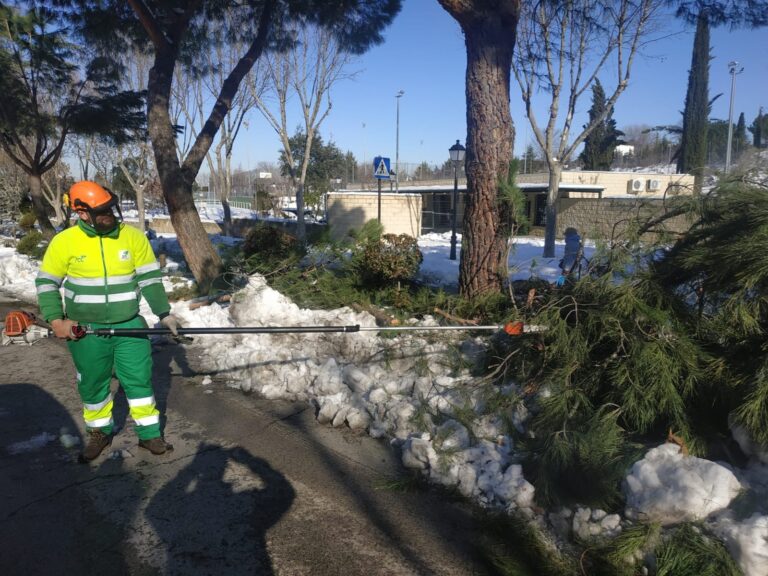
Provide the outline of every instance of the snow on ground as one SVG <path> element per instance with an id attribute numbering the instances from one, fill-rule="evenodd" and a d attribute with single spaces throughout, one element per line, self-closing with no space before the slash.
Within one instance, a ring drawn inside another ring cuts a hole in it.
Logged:
<path id="1" fill-rule="evenodd" d="M 356 332 L 218 335 L 200 335 L 188 348 L 212 374 L 219 373 L 231 386 L 273 398 L 308 401 L 316 405 L 319 422 L 365 431 L 375 437 L 385 437 L 401 448 L 404 465 L 427 476 L 431 481 L 453 488 L 482 505 L 509 510 L 517 510 L 564 537 L 575 534 L 584 539 L 616 536 L 627 523 L 620 516 L 583 507 L 543 513 L 533 505 L 534 486 L 525 479 L 513 441 L 499 417 L 483 416 L 469 430 L 453 416 L 455 410 L 482 409 L 482 395 L 461 358 L 471 362 L 484 340 L 464 331 L 403 332 L 394 337 L 375 331 Z M 748 576 L 768 575 L 768 467 L 755 458 L 746 470 L 734 470 L 715 463 L 681 455 L 676 445 L 667 444 L 650 450 L 630 471 L 624 484 L 630 517 L 658 516 L 663 523 L 708 517 L 711 529 L 721 537 Z M 233 295 L 230 305 L 214 304 L 190 310 L 190 302 L 175 302 L 173 309 L 189 327 L 353 325 L 376 327 L 373 316 L 347 308 L 328 311 L 303 309 L 268 286 L 263 277 L 254 274 L 244 288 Z M 509 265 L 513 278 L 538 277 L 555 281 L 563 246 L 558 244 L 556 258 L 542 259 L 542 239 L 517 237 Z M 7 248 L 0 248 L 0 291 L 34 303 L 34 278 L 39 264 Z M 438 285 L 456 285 L 459 262 L 449 260 L 449 234 L 429 234 L 418 239 L 424 256 L 421 276 Z M 747 514 L 735 514 L 728 508 L 737 493 L 748 489 L 759 497 Z M 156 250 L 161 246 L 170 254 L 180 253 L 172 235 L 153 240 Z M 528 411 L 519 403 L 510 419 L 523 431 Z M 142 313 L 151 325 L 157 321 L 143 302 Z M 513 397 L 518 393 L 514 383 L 507 384 L 502 391 Z M 432 317 L 411 323 L 426 326 L 437 323 Z M 595 249 L 587 245 L 584 253 L 588 259 Z M 167 268 L 174 268 L 174 262 L 166 258 Z M 167 280 L 166 290 L 175 286 Z"/>
<path id="2" fill-rule="evenodd" d="M 648 451 L 642 459 L 634 464 L 626 478 L 627 516 L 633 518 L 643 518 L 665 525 L 699 521 L 714 513 L 725 509 L 738 494 L 741 489 L 741 485 L 735 475 L 725 466 L 696 457 L 683 455 L 678 444 L 668 443 Z M 669 486 L 675 486 L 676 490 L 670 490 Z"/>

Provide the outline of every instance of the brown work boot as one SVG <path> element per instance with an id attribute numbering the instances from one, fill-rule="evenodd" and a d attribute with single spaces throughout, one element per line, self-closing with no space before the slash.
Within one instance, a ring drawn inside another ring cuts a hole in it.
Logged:
<path id="1" fill-rule="evenodd" d="M 79 456 L 79 461 L 82 463 L 86 463 L 92 461 L 98 457 L 105 448 L 111 444 L 112 437 L 97 429 L 88 431 L 88 441 L 85 447 Z"/>
<path id="2" fill-rule="evenodd" d="M 165 452 L 173 449 L 171 445 L 167 444 L 162 437 L 155 437 L 155 438 L 140 440 L 138 444 L 140 448 L 143 448 L 150 451 L 154 455 L 160 455 L 165 453 Z"/>

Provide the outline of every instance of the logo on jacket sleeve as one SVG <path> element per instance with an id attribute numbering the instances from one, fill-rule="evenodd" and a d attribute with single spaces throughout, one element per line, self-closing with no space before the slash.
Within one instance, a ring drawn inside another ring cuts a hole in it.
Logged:
<path id="1" fill-rule="evenodd" d="M 120 250 L 118 253 L 118 257 L 120 261 L 129 261 L 130 259 L 130 251 L 128 250 Z"/>

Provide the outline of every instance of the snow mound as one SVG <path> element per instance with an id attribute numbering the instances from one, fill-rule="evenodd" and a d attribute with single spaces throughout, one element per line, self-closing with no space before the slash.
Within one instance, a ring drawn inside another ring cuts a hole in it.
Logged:
<path id="1" fill-rule="evenodd" d="M 572 525 L 573 534 L 583 541 L 587 541 L 601 537 L 616 537 L 621 531 L 621 517 L 617 514 L 609 514 L 601 509 L 592 509 L 584 507 L 578 507 L 574 515 Z"/>
<path id="2" fill-rule="evenodd" d="M 768 572 L 768 516 L 758 514 L 754 514 L 746 520 L 740 521 L 735 520 L 732 513 L 728 512 L 716 521 L 713 527 L 714 532 L 724 541 L 729 551 L 746 576 L 765 576 Z"/>
<path id="3" fill-rule="evenodd" d="M 757 444 L 753 439 L 746 428 L 733 422 L 729 418 L 729 422 L 732 436 L 746 456 L 755 458 L 764 464 L 768 464 L 768 447 Z"/>
<path id="4" fill-rule="evenodd" d="M 37 273 L 38 265 L 28 257 L 16 253 L 14 248 L 0 247 L 0 285 L 6 293 L 13 295 L 21 300 L 32 302 L 36 301 L 36 293 L 34 282 Z"/>
<path id="5" fill-rule="evenodd" d="M 741 485 L 735 475 L 726 467 L 710 461 L 682 454 L 679 445 L 667 443 L 650 450 L 643 459 L 634 464 L 625 480 L 624 489 L 627 502 L 626 513 L 628 518 L 654 521 L 667 525 L 688 521 L 697 521 L 727 507 L 741 489 Z"/>

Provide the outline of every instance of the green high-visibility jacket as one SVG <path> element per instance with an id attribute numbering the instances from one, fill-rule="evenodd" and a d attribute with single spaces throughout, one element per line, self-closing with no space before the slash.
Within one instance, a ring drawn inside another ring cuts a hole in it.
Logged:
<path id="1" fill-rule="evenodd" d="M 50 242 L 35 282 L 40 310 L 46 322 L 65 317 L 81 323 L 111 323 L 124 322 L 138 315 L 140 296 L 144 297 L 155 315 L 166 315 L 171 309 L 163 287 L 160 267 L 148 241 L 141 231 L 121 223 L 110 232 L 101 234 L 83 221 L 78 221 L 77 225 L 60 232 Z M 59 290 L 64 287 L 64 304 Z"/>

